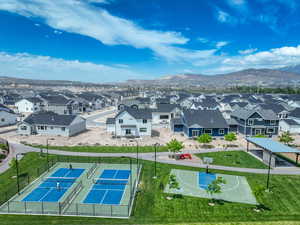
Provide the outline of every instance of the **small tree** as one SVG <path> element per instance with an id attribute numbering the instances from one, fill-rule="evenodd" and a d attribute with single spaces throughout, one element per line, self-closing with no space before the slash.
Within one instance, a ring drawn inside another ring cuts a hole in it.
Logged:
<path id="1" fill-rule="evenodd" d="M 260 138 L 266 138 L 266 135 L 261 134 L 257 134 L 253 137 Z"/>
<path id="2" fill-rule="evenodd" d="M 221 186 L 222 184 L 226 184 L 226 180 L 224 178 L 220 177 L 217 178 L 217 179 L 211 182 L 208 186 L 207 190 L 206 190 L 212 201 L 211 203 L 213 204 L 214 201 L 213 194 L 218 194 L 222 192 Z"/>
<path id="3" fill-rule="evenodd" d="M 290 132 L 287 131 L 287 132 L 282 133 L 279 137 L 279 141 L 282 142 L 287 145 L 291 145 L 289 144 L 294 141 L 294 139 L 291 135 Z"/>
<path id="4" fill-rule="evenodd" d="M 179 184 L 177 180 L 176 176 L 177 175 L 171 174 L 169 178 L 169 188 L 171 189 L 175 189 L 179 190 L 180 188 Z"/>
<path id="5" fill-rule="evenodd" d="M 184 148 L 184 144 L 176 139 L 173 139 L 168 143 L 166 145 L 169 151 L 170 150 L 173 154 L 173 156 L 178 152 L 182 150 Z"/>
<path id="6" fill-rule="evenodd" d="M 227 142 L 231 142 L 237 140 L 236 134 L 232 132 L 229 133 L 224 136 L 224 138 Z M 228 146 L 229 145 L 226 145 L 226 149 Z"/>
<path id="7" fill-rule="evenodd" d="M 12 158 L 12 159 L 9 164 L 10 169 L 11 168 L 15 168 L 16 166 L 16 158 Z"/>
<path id="8" fill-rule="evenodd" d="M 197 136 L 197 141 L 202 144 L 203 144 L 203 148 L 204 147 L 211 142 L 212 142 L 212 138 L 211 135 L 204 133 L 206 134 L 203 134 L 198 137 Z"/>

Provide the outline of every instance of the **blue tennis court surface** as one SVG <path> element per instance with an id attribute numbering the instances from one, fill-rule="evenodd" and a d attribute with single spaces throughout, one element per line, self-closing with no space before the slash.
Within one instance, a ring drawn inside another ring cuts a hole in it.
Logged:
<path id="1" fill-rule="evenodd" d="M 130 170 L 112 170 L 108 169 L 103 171 L 101 175 L 99 177 L 100 179 L 96 181 L 91 190 L 88 194 L 83 203 L 96 204 L 98 204 L 119 205 L 123 196 L 130 174 Z"/>
<path id="2" fill-rule="evenodd" d="M 84 169 L 78 169 L 80 168 L 72 169 L 65 168 L 61 168 L 56 171 L 49 177 L 45 179 L 42 183 L 23 199 L 22 201 L 35 202 L 58 202 L 59 200 L 69 188 L 73 185 L 76 180 L 84 171 Z"/>
<path id="3" fill-rule="evenodd" d="M 211 173 L 199 172 L 199 187 L 207 190 L 208 186 L 208 185 L 212 183 L 212 181 L 216 180 L 216 174 Z"/>

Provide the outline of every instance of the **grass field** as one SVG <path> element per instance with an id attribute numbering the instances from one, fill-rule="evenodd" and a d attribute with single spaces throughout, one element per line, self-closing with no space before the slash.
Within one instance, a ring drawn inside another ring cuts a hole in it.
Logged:
<path id="1" fill-rule="evenodd" d="M 143 164 L 143 168 L 140 187 L 134 207 L 134 211 L 132 216 L 129 220 L 119 219 L 108 219 L 73 217 L 41 216 L 0 215 L 0 224 L 7 225 L 28 224 L 32 225 L 49 224 L 68 224 L 72 225 L 81 224 L 87 225 L 96 224 L 179 224 L 194 224 L 205 223 L 210 224 L 224 222 L 231 224 L 242 224 L 247 221 L 260 223 L 247 223 L 244 225 L 257 224 L 273 224 L 268 221 L 286 221 L 286 223 L 280 222 L 274 224 L 293 225 L 298 223 L 288 221 L 300 221 L 300 188 L 300 176 L 291 176 L 271 175 L 271 192 L 261 192 L 261 195 L 256 196 L 258 201 L 264 205 L 265 211 L 257 213 L 253 210 L 253 206 L 239 203 L 225 203 L 212 207 L 208 205 L 209 200 L 185 196 L 176 198 L 172 200 L 166 200 L 165 198 L 168 194 L 163 194 L 163 189 L 167 182 L 171 168 L 199 171 L 195 168 L 162 164 L 158 163 L 157 173 L 159 178 L 155 180 L 152 179 L 154 172 L 153 167 L 154 163 L 140 160 Z M 29 153 L 20 161 L 23 173 L 30 172 L 34 173 L 34 169 L 45 162 L 45 158 L 36 153 Z M 266 184 L 266 175 L 258 174 L 239 173 L 222 171 L 212 171 L 221 173 L 244 176 L 246 177 L 253 191 L 257 194 L 257 190 Z M 1 183 L 0 186 L 1 192 L 5 191 L 15 183 L 15 179 L 11 178 L 15 171 L 9 170 L 0 176 Z M 129 160 L 125 158 L 101 158 L 101 162 L 108 162 L 115 163 Z M 85 161 L 90 159 L 83 157 L 68 157 L 68 160 L 75 161 Z"/>
<path id="2" fill-rule="evenodd" d="M 195 155 L 203 159 L 205 157 L 212 157 L 213 159 L 213 165 L 218 165 L 235 167 L 252 168 L 264 169 L 269 168 L 265 164 L 255 158 L 247 153 L 243 151 L 224 151 L 222 152 L 205 153 L 197 154 Z"/>
<path id="3" fill-rule="evenodd" d="M 84 152 L 103 153 L 133 153 L 137 151 L 137 147 L 135 146 L 124 146 L 126 147 L 120 146 L 49 146 L 49 149 L 53 149 L 66 151 L 77 152 Z M 140 153 L 153 152 L 155 151 L 153 146 L 139 146 L 139 151 Z M 167 151 L 167 147 L 163 146 L 157 147 L 157 151 L 162 152 L 163 152 Z M 39 148 L 47 148 L 47 146 L 39 145 L 31 145 L 31 146 Z"/>

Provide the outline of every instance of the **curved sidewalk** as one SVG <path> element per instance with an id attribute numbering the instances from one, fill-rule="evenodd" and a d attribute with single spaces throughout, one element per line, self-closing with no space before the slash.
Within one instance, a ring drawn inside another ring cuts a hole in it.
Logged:
<path id="1" fill-rule="evenodd" d="M 124 156 L 127 157 L 136 158 L 136 153 L 103 153 L 81 152 L 76 152 L 57 150 L 49 150 L 50 154 L 62 155 L 73 156 L 77 156 L 100 157 L 120 157 Z M 187 161 L 175 160 L 159 157 L 162 156 L 166 156 L 170 153 L 166 152 L 157 152 L 157 162 L 162 163 L 169 164 L 186 166 L 202 168 L 206 168 L 206 165 L 201 164 Z M 251 173 L 262 174 L 267 174 L 269 170 L 265 169 L 258 169 L 248 168 L 232 167 L 224 166 L 210 165 L 209 168 L 212 169 L 228 171 L 239 172 Z M 276 168 L 271 170 L 271 174 L 292 175 L 300 175 L 300 168 L 294 167 L 289 168 Z M 14 154 L 24 152 L 40 152 L 40 149 L 16 143 L 9 143 L 14 150 Z M 216 149 L 200 150 L 188 150 L 182 151 L 185 153 L 200 153 L 215 152 L 222 151 L 222 149 Z M 154 161 L 154 152 L 149 153 L 139 153 L 139 158 L 145 160 Z M 0 168 L 0 173 L 4 172 L 9 166 L 3 164 Z M 6 164 L 9 164 L 9 160 L 7 160 Z M 47 151 L 44 148 L 43 151 Z M 241 150 L 241 148 L 238 149 Z"/>

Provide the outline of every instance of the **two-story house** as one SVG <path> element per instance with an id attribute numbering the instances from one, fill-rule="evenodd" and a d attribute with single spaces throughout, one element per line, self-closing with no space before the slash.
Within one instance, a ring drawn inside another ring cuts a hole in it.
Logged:
<path id="1" fill-rule="evenodd" d="M 113 118 L 108 118 L 106 122 L 107 130 L 109 132 L 116 136 L 123 137 L 134 137 L 147 136 L 151 136 L 152 132 L 152 117 L 151 110 L 149 109 L 135 109 L 130 107 L 126 107 L 125 109 L 121 111 Z"/>
<path id="2" fill-rule="evenodd" d="M 30 98 L 25 98 L 20 100 L 15 103 L 16 108 L 17 106 L 17 111 L 20 113 L 33 113 L 38 112 L 43 110 L 43 100 L 37 97 L 32 97 Z"/>
<path id="3" fill-rule="evenodd" d="M 272 110 L 256 109 L 249 110 L 245 109 L 238 109 L 234 111 L 233 111 L 231 115 L 231 119 L 236 122 L 236 128 L 238 133 L 251 136 L 258 135 L 263 134 L 261 135 L 266 135 L 270 136 L 279 134 L 278 133 L 279 123 L 279 119 L 275 113 Z"/>
<path id="4" fill-rule="evenodd" d="M 171 123 L 172 124 L 171 129 L 175 132 L 182 132 L 188 137 L 196 137 L 201 135 L 205 133 L 209 134 L 214 137 L 222 137 L 228 133 L 229 127 L 226 121 L 219 110 L 184 110 L 180 119 L 174 118 Z"/>
<path id="5" fill-rule="evenodd" d="M 175 104 L 158 104 L 157 103 L 156 108 L 152 109 L 152 122 L 153 126 L 158 127 L 169 127 L 170 125 L 171 119 L 180 117 L 181 113 L 181 109 L 179 105 Z"/>

